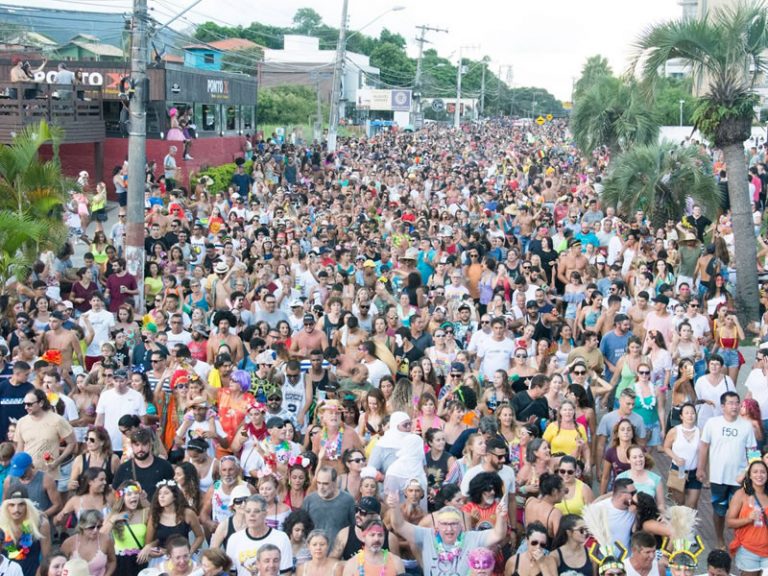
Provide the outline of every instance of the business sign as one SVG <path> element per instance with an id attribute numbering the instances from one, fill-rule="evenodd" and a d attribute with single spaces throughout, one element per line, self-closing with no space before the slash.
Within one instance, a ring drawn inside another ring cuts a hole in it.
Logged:
<path id="1" fill-rule="evenodd" d="M 229 92 L 229 81 L 222 79 L 212 79 L 208 78 L 206 86 L 207 92 L 211 97 L 216 98 L 220 98 L 224 99 L 228 98 Z"/>
<path id="2" fill-rule="evenodd" d="M 356 105 L 358 109 L 365 109 L 377 111 L 410 111 L 412 98 L 412 90 L 387 90 L 365 89 L 357 89 Z"/>
<path id="3" fill-rule="evenodd" d="M 104 94 L 118 95 L 119 91 L 120 81 L 126 75 L 126 71 L 122 70 L 116 71 L 104 70 L 94 71 L 78 68 L 81 72 L 81 80 L 83 85 L 90 87 L 102 87 Z M 40 83 L 55 84 L 58 71 L 56 68 L 49 70 L 42 70 L 34 73 L 34 82 Z"/>
<path id="4" fill-rule="evenodd" d="M 437 113 L 441 112 L 445 110 L 445 104 L 443 100 L 439 98 L 437 98 L 432 100 L 431 105 L 432 110 Z"/>

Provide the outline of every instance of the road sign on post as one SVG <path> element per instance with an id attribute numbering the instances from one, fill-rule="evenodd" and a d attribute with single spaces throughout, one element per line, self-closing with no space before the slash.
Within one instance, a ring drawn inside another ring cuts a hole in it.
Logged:
<path id="1" fill-rule="evenodd" d="M 552 121 L 554 117 L 553 116 L 552 114 L 547 114 L 546 116 L 546 120 L 548 121 Z"/>
<path id="2" fill-rule="evenodd" d="M 433 99 L 431 103 L 431 107 L 434 112 L 441 112 L 445 109 L 445 105 L 443 100 L 439 98 L 435 98 L 437 99 Z"/>
<path id="3" fill-rule="evenodd" d="M 535 120 L 536 123 L 540 126 L 544 124 L 545 123 L 545 119 L 541 116 L 538 116 Z"/>

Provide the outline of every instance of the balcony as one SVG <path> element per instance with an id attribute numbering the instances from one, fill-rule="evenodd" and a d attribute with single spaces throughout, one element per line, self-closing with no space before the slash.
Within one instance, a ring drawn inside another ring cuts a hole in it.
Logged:
<path id="1" fill-rule="evenodd" d="M 62 143 L 88 143 L 101 142 L 105 137 L 105 125 L 103 112 L 101 87 L 77 86 L 73 92 L 59 94 L 57 86 L 40 83 L 20 83 L 0 82 L 0 144 L 11 143 L 14 135 L 18 133 L 26 126 L 43 120 L 64 130 Z"/>

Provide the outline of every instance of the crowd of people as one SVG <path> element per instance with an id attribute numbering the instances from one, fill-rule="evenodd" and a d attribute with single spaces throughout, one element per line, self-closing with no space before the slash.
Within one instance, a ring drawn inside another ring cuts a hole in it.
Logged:
<path id="1" fill-rule="evenodd" d="M 710 576 L 758 575 L 768 567 L 768 454 L 768 347 L 748 359 L 738 350 L 751 338 L 763 339 L 765 326 L 741 326 L 734 308 L 733 234 L 727 210 L 690 204 L 684 219 L 655 228 L 644 212 L 620 213 L 600 200 L 609 154 L 579 155 L 562 122 L 519 128 L 506 121 L 488 121 L 453 130 L 437 126 L 342 142 L 338 152 L 259 139 L 224 187 L 202 174 L 185 189 L 173 170 L 147 169 L 144 282 L 130 273 L 124 256 L 128 166 L 115 167 L 113 183 L 95 183 L 83 172 L 68 217 L 75 242 L 87 243 L 83 267 L 72 266 L 72 242 L 56 253 L 41 253 L 27 281 L 14 284 L 2 318 L 0 352 L 0 550 L 4 574 L 134 576 L 138 574 L 350 576 L 529 576 L 567 574 L 614 576 L 689 576 L 706 562 Z M 750 154 L 757 206 L 764 206 L 766 150 Z M 712 157 L 712 177 L 727 188 L 726 170 L 717 152 L 701 147 Z M 108 225 L 105 195 L 116 193 L 119 221 Z M 705 557 L 701 526 L 711 526 L 715 536 Z M 695 514 L 703 492 L 712 502 L 712 514 Z M 743 395 L 736 389 L 740 371 L 749 371 Z"/>

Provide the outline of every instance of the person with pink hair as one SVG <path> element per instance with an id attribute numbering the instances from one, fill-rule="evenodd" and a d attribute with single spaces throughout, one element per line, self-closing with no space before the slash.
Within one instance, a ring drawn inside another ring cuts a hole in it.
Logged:
<path id="1" fill-rule="evenodd" d="M 184 135 L 180 127 L 178 116 L 178 112 L 177 108 L 173 107 L 168 112 L 170 119 L 170 128 L 166 136 L 166 140 L 171 141 L 178 141 L 182 142 L 185 140 Z"/>
<path id="2" fill-rule="evenodd" d="M 742 401 L 740 409 L 740 417 L 749 421 L 753 427 L 758 447 L 763 445 L 765 438 L 765 432 L 763 425 L 761 411 L 758 402 L 752 398 L 747 398 Z"/>

